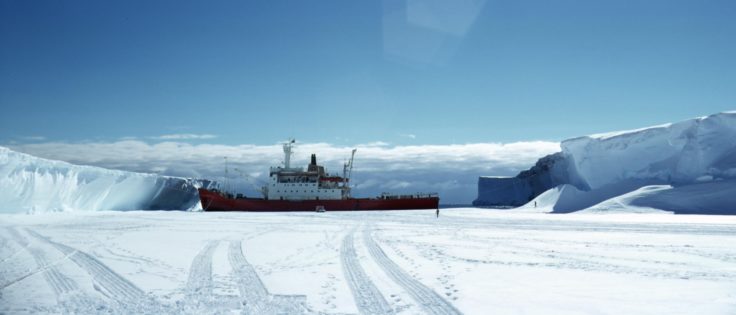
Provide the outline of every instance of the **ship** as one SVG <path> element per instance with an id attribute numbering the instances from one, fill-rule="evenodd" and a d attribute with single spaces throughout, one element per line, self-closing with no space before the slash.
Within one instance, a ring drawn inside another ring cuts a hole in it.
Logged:
<path id="1" fill-rule="evenodd" d="M 259 188 L 262 197 L 248 197 L 240 193 L 235 194 L 221 189 L 211 188 L 198 188 L 199 194 L 202 207 L 204 211 L 249 211 L 258 212 L 281 211 L 361 211 L 384 210 L 439 209 L 439 196 L 435 193 L 403 195 L 399 194 L 383 193 L 379 196 L 370 198 L 356 198 L 351 195 L 350 179 L 352 175 L 353 163 L 357 149 L 353 149 L 349 160 L 343 166 L 342 176 L 327 173 L 322 165 L 317 164 L 316 154 L 311 154 L 311 160 L 306 169 L 299 167 L 291 167 L 291 161 L 295 140 L 291 139 L 283 144 L 284 157 L 283 166 L 271 167 L 267 183 Z"/>

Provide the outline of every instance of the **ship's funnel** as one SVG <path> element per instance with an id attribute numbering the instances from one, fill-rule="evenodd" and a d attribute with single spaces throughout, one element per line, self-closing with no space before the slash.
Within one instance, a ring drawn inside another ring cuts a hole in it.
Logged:
<path id="1" fill-rule="evenodd" d="M 311 157 L 311 164 L 309 165 L 317 165 L 316 158 L 316 154 L 312 154 Z"/>

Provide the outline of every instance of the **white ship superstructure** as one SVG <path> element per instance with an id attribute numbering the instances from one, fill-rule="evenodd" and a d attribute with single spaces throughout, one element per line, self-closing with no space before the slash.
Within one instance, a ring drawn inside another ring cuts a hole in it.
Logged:
<path id="1" fill-rule="evenodd" d="M 294 139 L 283 144 L 284 158 L 284 166 L 270 167 L 269 181 L 267 185 L 263 187 L 262 191 L 266 199 L 271 200 L 336 200 L 350 198 L 350 193 L 349 180 L 352 170 L 352 166 L 354 155 L 356 151 L 355 148 L 348 163 L 344 164 L 343 172 L 343 176 L 339 176 L 327 174 L 323 166 L 317 164 L 316 155 L 312 153 L 310 162 L 306 170 L 301 167 L 291 167 L 291 157 L 293 149 Z"/>

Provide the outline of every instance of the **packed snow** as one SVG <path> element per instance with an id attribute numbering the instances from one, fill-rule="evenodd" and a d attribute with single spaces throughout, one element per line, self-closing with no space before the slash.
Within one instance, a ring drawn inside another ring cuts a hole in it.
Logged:
<path id="1" fill-rule="evenodd" d="M 191 314 L 214 313 L 287 314 L 732 314 L 736 313 L 736 217 L 656 214 L 576 214 L 556 215 L 480 209 L 444 209 L 438 219 L 432 210 L 369 212 L 283 213 L 229 213 L 145 211 L 118 212 L 82 211 L 36 215 L 0 214 L 0 313 L 106 313 Z"/>
<path id="2" fill-rule="evenodd" d="M 86 211 L 109 210 L 132 210 L 136 209 L 157 210 L 185 210 L 200 207 L 196 188 L 208 183 L 189 179 L 105 169 L 97 167 L 73 165 L 65 162 L 44 159 L 13 151 L 0 146 L 0 213 L 82 210 Z"/>
<path id="3" fill-rule="evenodd" d="M 705 117 L 647 128 L 575 138 L 561 142 L 562 152 L 543 158 L 532 168 L 511 179 L 502 179 L 483 177 L 479 180 L 478 205 L 526 205 L 522 208 L 527 209 L 535 203 L 556 212 L 570 212 L 582 210 L 601 211 L 612 208 L 622 211 L 628 208 L 635 212 L 645 208 L 656 209 L 678 213 L 736 214 L 736 174 L 736 112 L 725 112 Z M 663 185 L 670 187 L 665 190 L 655 188 Z M 633 192 L 639 197 L 623 196 Z M 639 195 L 646 191 L 646 196 Z"/>

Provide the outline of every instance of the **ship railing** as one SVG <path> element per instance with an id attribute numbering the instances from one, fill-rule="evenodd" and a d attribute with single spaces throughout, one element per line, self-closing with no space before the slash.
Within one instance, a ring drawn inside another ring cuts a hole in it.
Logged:
<path id="1" fill-rule="evenodd" d="M 408 195 L 397 195 L 383 192 L 378 198 L 381 199 L 386 199 L 390 200 L 395 199 L 408 199 L 429 198 L 438 197 L 438 193 L 419 193 Z"/>

